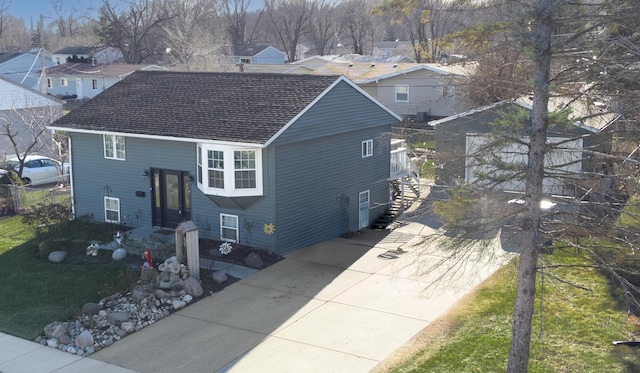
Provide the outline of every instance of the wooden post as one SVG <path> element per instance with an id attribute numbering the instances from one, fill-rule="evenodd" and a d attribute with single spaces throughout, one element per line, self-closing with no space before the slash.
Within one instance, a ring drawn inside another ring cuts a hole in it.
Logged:
<path id="1" fill-rule="evenodd" d="M 176 252 L 176 259 L 182 264 L 186 264 L 189 269 L 191 276 L 200 279 L 199 240 L 197 227 L 193 221 L 185 221 L 178 225 L 175 232 Z"/>

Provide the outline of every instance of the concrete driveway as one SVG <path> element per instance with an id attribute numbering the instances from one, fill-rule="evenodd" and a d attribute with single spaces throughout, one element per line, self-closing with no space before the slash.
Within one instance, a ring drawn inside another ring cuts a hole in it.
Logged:
<path id="1" fill-rule="evenodd" d="M 435 231 L 426 224 L 409 223 L 391 232 L 368 230 L 348 238 L 338 238 L 296 251 L 277 264 L 239 281 L 220 292 L 206 298 L 94 354 L 90 358 L 139 372 L 316 372 L 368 372 L 450 308 L 462 297 L 510 259 L 512 255 L 501 250 L 499 240 L 494 240 L 488 249 L 470 251 L 468 255 L 452 257 L 424 239 Z"/>

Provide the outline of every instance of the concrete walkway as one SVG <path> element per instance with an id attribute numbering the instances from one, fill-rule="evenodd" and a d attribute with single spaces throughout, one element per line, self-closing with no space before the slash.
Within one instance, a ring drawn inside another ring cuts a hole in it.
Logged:
<path id="1" fill-rule="evenodd" d="M 0 334 L 0 373 L 36 372 L 168 372 L 368 372 L 453 306 L 456 302 L 510 259 L 513 255 L 503 251 L 497 239 L 488 248 L 469 251 L 468 255 L 452 257 L 424 239 L 436 231 L 428 226 L 412 221 L 390 232 L 367 230 L 350 238 L 338 238 L 296 251 L 275 265 L 251 275 L 216 293 L 86 358 L 77 357 L 27 341 Z"/>

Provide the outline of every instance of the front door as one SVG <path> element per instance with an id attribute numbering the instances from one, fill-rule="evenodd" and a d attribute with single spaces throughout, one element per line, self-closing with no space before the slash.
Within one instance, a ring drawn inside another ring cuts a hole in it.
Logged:
<path id="1" fill-rule="evenodd" d="M 160 169 L 151 169 L 152 181 L 153 225 L 168 228 L 174 228 L 183 221 L 190 219 L 190 196 L 189 173 L 180 171 Z"/>
<path id="2" fill-rule="evenodd" d="M 369 191 L 359 192 L 359 229 L 367 228 L 369 225 L 369 212 L 370 202 L 369 204 L 370 198 Z"/>

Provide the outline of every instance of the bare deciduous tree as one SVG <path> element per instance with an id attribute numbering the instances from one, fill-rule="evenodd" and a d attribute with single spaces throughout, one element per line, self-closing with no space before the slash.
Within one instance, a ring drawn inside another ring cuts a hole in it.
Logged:
<path id="1" fill-rule="evenodd" d="M 271 22 L 271 24 L 284 51 L 287 55 L 289 62 L 297 61 L 297 49 L 302 37 L 307 31 L 309 27 L 309 23 L 314 11 L 311 0 L 295 0 L 291 1 L 283 0 L 269 0 L 265 2 L 266 12 Z"/>
<path id="2" fill-rule="evenodd" d="M 103 0 L 102 6 L 99 11 L 99 22 L 97 28 L 97 32 L 104 45 L 121 49 L 126 63 L 141 63 L 153 55 L 164 52 L 161 43 L 161 26 L 175 15 L 170 14 L 159 4 L 151 0 L 128 0 L 123 3 L 115 3 L 111 0 Z"/>
<path id="3" fill-rule="evenodd" d="M 0 111 L 0 135 L 2 139 L 0 143 L 8 147 L 19 160 L 19 176 L 21 176 L 26 157 L 31 154 L 42 153 L 50 155 L 57 158 L 60 153 L 56 146 L 51 131 L 45 128 L 56 119 L 62 116 L 62 106 L 49 103 L 43 98 L 36 98 L 32 95 L 26 95 L 22 99 L 18 99 L 8 109 Z"/>
<path id="4" fill-rule="evenodd" d="M 174 15 L 160 26 L 163 32 L 163 38 L 166 48 L 167 54 L 174 58 L 179 65 L 185 67 L 189 70 L 195 61 L 192 61 L 196 55 L 205 55 L 209 53 L 214 44 L 213 40 L 216 30 L 211 25 L 216 24 L 215 19 L 215 13 L 213 1 L 209 0 L 192 0 L 188 1 L 180 0 L 162 0 L 162 6 L 167 14 Z"/>
<path id="5" fill-rule="evenodd" d="M 336 34 L 341 33 L 340 27 L 340 23 L 337 18 L 337 6 L 332 0 L 320 0 L 313 3 L 314 11 L 310 21 L 310 25 L 308 31 L 308 38 L 319 55 L 325 55 L 330 41 L 334 39 Z"/>

